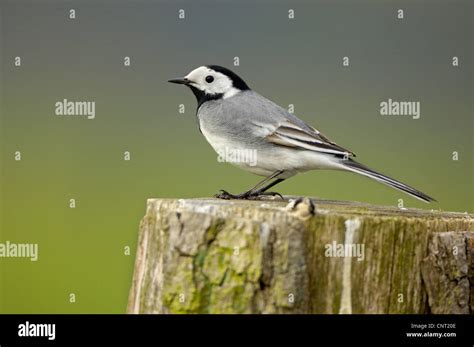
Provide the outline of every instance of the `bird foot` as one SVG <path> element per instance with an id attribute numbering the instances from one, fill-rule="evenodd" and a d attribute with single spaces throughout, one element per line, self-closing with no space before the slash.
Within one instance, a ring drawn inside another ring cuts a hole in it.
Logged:
<path id="1" fill-rule="evenodd" d="M 228 200 L 233 199 L 239 199 L 243 198 L 242 195 L 243 194 L 237 195 L 235 195 L 228 192 L 224 190 L 220 190 L 220 192 L 213 196 L 216 198 Z"/>
<path id="2" fill-rule="evenodd" d="M 263 197 L 268 196 L 277 196 L 281 198 L 283 201 L 283 197 L 280 193 L 274 192 L 258 192 L 260 191 L 252 192 L 247 192 L 240 194 L 235 195 L 228 192 L 224 190 L 220 190 L 218 194 L 215 195 L 216 198 L 224 199 L 229 200 L 233 199 L 252 200 L 261 200 Z"/>

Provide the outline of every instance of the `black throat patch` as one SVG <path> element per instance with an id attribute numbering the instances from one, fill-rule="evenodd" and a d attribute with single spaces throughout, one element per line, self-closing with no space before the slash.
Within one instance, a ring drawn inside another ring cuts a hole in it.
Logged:
<path id="1" fill-rule="evenodd" d="M 217 100 L 222 98 L 224 94 L 220 93 L 221 94 L 208 94 L 201 90 L 193 86 L 189 85 L 189 87 L 192 91 L 196 98 L 198 103 L 197 110 L 204 103 L 211 100 Z"/>

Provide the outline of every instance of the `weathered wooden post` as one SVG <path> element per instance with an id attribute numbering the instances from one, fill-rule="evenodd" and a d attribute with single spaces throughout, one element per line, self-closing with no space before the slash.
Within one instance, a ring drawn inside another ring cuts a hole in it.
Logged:
<path id="1" fill-rule="evenodd" d="M 132 288 L 130 292 L 128 313 L 473 313 L 474 306 L 474 216 L 469 214 L 396 208 L 355 203 L 313 200 L 317 209 L 313 212 L 309 199 L 299 203 L 278 200 L 266 201 L 216 200 L 218 199 L 148 199 L 147 212 L 141 223 Z"/>

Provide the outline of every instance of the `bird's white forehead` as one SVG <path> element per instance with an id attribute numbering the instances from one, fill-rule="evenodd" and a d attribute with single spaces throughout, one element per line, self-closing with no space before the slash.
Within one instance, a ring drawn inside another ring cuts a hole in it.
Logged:
<path id="1" fill-rule="evenodd" d="M 201 76 L 207 73 L 211 72 L 211 68 L 210 70 L 209 68 L 204 66 L 201 66 L 196 69 L 195 69 L 189 73 L 185 76 L 183 77 L 187 78 L 199 76 Z"/>
<path id="2" fill-rule="evenodd" d="M 210 68 L 206 66 L 202 66 L 193 70 L 187 75 L 184 77 L 192 81 L 197 81 L 201 80 L 206 76 L 210 74 L 216 77 L 218 77 L 231 81 L 227 76 Z"/>

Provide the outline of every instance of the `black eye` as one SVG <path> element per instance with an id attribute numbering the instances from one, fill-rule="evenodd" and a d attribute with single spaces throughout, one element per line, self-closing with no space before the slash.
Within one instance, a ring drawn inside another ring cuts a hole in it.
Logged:
<path id="1" fill-rule="evenodd" d="M 214 77 L 210 75 L 208 75 L 205 79 L 207 83 L 212 83 L 214 81 Z"/>

